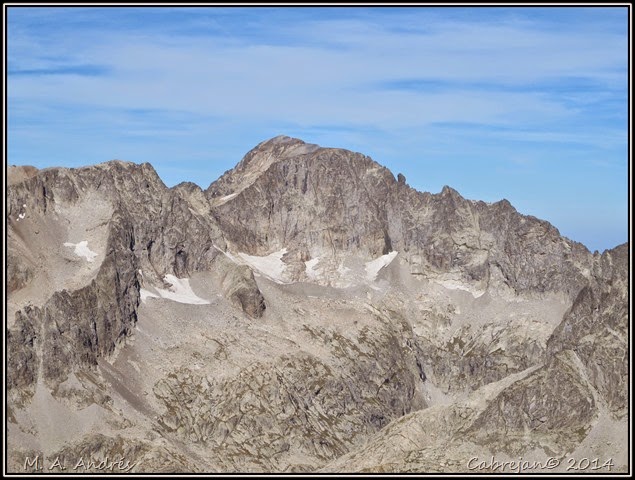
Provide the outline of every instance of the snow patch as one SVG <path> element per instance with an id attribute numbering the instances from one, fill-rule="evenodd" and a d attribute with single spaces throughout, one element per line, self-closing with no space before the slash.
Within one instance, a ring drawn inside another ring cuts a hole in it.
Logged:
<path id="1" fill-rule="evenodd" d="M 391 263 L 397 255 L 398 253 L 397 251 L 393 251 L 380 257 L 376 259 L 366 263 L 366 276 L 367 280 L 371 282 L 375 280 L 380 270 Z"/>
<path id="2" fill-rule="evenodd" d="M 93 262 L 95 258 L 98 254 L 90 250 L 88 246 L 88 241 L 84 240 L 76 244 L 68 242 L 64 243 L 64 246 L 69 247 L 74 247 L 74 253 L 78 256 L 84 257 L 88 262 Z"/>
<path id="3" fill-rule="evenodd" d="M 180 303 L 191 304 L 209 304 L 210 302 L 197 296 L 193 291 L 189 283 L 189 278 L 178 278 L 170 273 L 164 276 L 163 280 L 171 286 L 167 289 L 155 288 L 157 294 L 142 288 L 140 290 L 141 299 L 145 304 L 146 298 L 163 298 Z"/>
<path id="4" fill-rule="evenodd" d="M 25 212 L 21 212 L 16 219 L 16 222 L 18 222 L 23 219 L 25 218 Z M 25 209 L 26 208 L 26 204 L 23 204 L 22 207 L 23 208 Z"/>
<path id="5" fill-rule="evenodd" d="M 233 262 L 237 264 L 241 264 L 236 257 L 235 257 L 229 252 L 224 251 L 219 247 L 214 244 L 213 243 L 213 247 L 218 251 L 224 255 L 228 258 Z"/>
<path id="6" fill-rule="evenodd" d="M 282 261 L 282 257 L 287 253 L 287 248 L 281 250 L 270 254 L 266 256 L 253 256 L 242 253 L 238 253 L 238 256 L 249 266 L 278 283 L 286 283 L 283 277 L 287 265 Z"/>
<path id="7" fill-rule="evenodd" d="M 194 304 L 209 304 L 210 302 L 197 296 L 193 291 L 189 283 L 189 279 L 185 278 L 180 279 L 173 275 L 167 274 L 164 278 L 165 282 L 171 285 L 168 290 L 160 289 L 156 289 L 161 297 L 181 303 Z"/>
<path id="8" fill-rule="evenodd" d="M 239 264 L 241 264 L 241 262 L 232 254 L 228 251 L 226 252 L 221 252 L 234 263 Z"/>
<path id="9" fill-rule="evenodd" d="M 447 289 L 457 290 L 461 290 L 469 292 L 474 298 L 478 298 L 484 294 L 484 291 L 479 292 L 475 290 L 469 286 L 457 281 L 453 280 L 435 280 L 435 282 Z"/>
<path id="10" fill-rule="evenodd" d="M 320 260 L 319 256 L 316 258 L 312 259 L 305 262 L 306 269 L 306 273 L 309 279 L 315 280 L 319 278 L 319 273 L 315 268 L 318 264 Z"/>
<path id="11" fill-rule="evenodd" d="M 159 296 L 141 287 L 140 292 L 140 296 L 143 303 L 145 303 L 147 298 L 159 298 Z"/>

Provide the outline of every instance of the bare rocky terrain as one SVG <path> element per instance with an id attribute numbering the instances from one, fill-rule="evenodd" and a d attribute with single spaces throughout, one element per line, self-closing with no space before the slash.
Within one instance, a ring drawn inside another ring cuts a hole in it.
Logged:
<path id="1" fill-rule="evenodd" d="M 550 223 L 517 212 L 506 199 L 492 204 L 466 199 L 448 186 L 438 194 L 421 193 L 363 154 L 308 144 L 290 137 L 276 137 L 255 147 L 237 165 L 204 190 L 190 182 L 167 188 L 150 165 L 115 161 L 77 169 L 10 167 L 7 172 L 7 424 L 7 471 L 12 472 L 155 472 L 303 472 L 482 473 L 515 471 L 511 462 L 524 461 L 524 472 L 600 473 L 629 471 L 628 430 L 629 274 L 628 243 L 598 254 L 560 235 Z"/>

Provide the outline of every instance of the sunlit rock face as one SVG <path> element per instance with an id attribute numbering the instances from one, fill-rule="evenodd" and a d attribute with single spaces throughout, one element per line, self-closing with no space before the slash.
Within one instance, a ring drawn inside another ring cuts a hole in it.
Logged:
<path id="1" fill-rule="evenodd" d="M 493 204 L 465 199 L 449 186 L 438 194 L 420 193 L 364 154 L 313 145 L 288 137 L 275 137 L 256 146 L 233 168 L 204 190 L 190 182 L 167 188 L 150 165 L 116 161 L 77 169 L 13 167 L 8 170 L 7 213 L 7 329 L 8 465 L 10 471 L 83 472 L 502 472 L 498 463 L 524 458 L 535 471 L 564 472 L 571 458 L 597 459 L 595 472 L 627 471 L 628 358 L 628 244 L 594 256 L 582 245 L 565 238 L 549 223 L 517 212 L 505 199 Z"/>

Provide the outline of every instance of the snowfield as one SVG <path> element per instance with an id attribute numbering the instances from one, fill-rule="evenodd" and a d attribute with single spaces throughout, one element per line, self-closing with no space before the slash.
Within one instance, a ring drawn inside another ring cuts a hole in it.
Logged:
<path id="1" fill-rule="evenodd" d="M 148 298 L 163 298 L 180 303 L 191 304 L 209 304 L 210 302 L 197 296 L 191 288 L 188 278 L 182 278 L 180 279 L 173 275 L 167 273 L 163 280 L 171 286 L 167 289 L 155 288 L 157 294 L 142 288 L 140 290 L 141 300 L 145 303 Z"/>
<path id="2" fill-rule="evenodd" d="M 95 258 L 96 258 L 98 254 L 92 251 L 88 246 L 88 241 L 84 240 L 76 244 L 68 242 L 64 242 L 64 246 L 69 247 L 74 247 L 74 253 L 78 256 L 83 257 L 89 262 L 93 262 Z"/>
<path id="3" fill-rule="evenodd" d="M 282 259 L 283 256 L 287 253 L 287 249 L 283 247 L 283 249 L 265 256 L 253 256 L 243 253 L 238 253 L 238 256 L 248 265 L 254 269 L 259 273 L 269 278 L 278 283 L 287 283 L 284 277 L 286 266 Z"/>
<path id="4" fill-rule="evenodd" d="M 393 251 L 380 257 L 376 259 L 366 263 L 366 276 L 367 280 L 371 282 L 375 280 L 380 270 L 391 263 L 397 255 L 398 253 L 397 251 Z"/>

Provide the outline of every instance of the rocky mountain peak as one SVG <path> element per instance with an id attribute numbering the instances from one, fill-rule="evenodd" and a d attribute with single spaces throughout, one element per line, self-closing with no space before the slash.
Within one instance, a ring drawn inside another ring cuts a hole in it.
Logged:
<path id="1" fill-rule="evenodd" d="M 229 170 L 206 190 L 206 195 L 211 199 L 226 197 L 230 195 L 237 195 L 251 185 L 275 163 L 296 158 L 320 150 L 319 146 L 305 143 L 304 141 L 286 136 L 280 135 L 259 144 L 244 156 L 234 169 Z"/>
<path id="2" fill-rule="evenodd" d="M 305 262 L 319 262 L 326 274 L 325 283 L 341 281 L 341 255 L 353 255 L 366 262 L 395 250 L 414 272 L 424 272 L 427 277 L 452 275 L 479 292 L 502 274 L 502 283 L 514 290 L 541 290 L 564 289 L 572 295 L 584 280 L 578 263 L 589 264 L 583 247 L 561 237 L 556 229 L 547 222 L 518 213 L 506 199 L 492 204 L 467 200 L 448 185 L 435 195 L 416 191 L 408 186 L 403 175 L 398 179 L 387 169 L 365 155 L 341 149 L 317 147 L 289 137 L 277 137 L 257 145 L 233 170 L 227 172 L 206 190 L 211 212 L 218 222 L 232 248 L 253 255 L 269 255 L 284 249 L 288 279 L 299 280 L 316 275 L 305 270 Z M 562 276 L 551 274 L 554 261 L 561 266 Z"/>
<path id="3" fill-rule="evenodd" d="M 458 191 L 447 185 L 443 186 L 441 191 L 441 195 L 448 196 L 453 196 L 457 197 L 462 198 Z"/>
<path id="4" fill-rule="evenodd" d="M 366 155 L 337 148 L 324 148 L 281 135 L 261 143 L 206 190 L 188 181 L 168 189 L 150 164 L 113 161 L 82 168 L 14 169 L 7 193 L 7 366 L 8 470 L 25 472 L 25 458 L 64 459 L 125 457 L 136 465 L 134 472 L 301 472 L 330 471 L 463 472 L 473 456 L 540 460 L 568 458 L 613 458 L 619 471 L 627 470 L 628 356 L 628 244 L 594 255 L 546 222 L 517 212 L 506 199 L 495 203 L 468 200 L 447 185 L 438 195 L 417 191 Z"/>
<path id="5" fill-rule="evenodd" d="M 26 166 L 21 166 L 9 165 L 6 172 L 7 180 L 7 184 L 11 185 L 22 182 L 26 179 L 31 177 L 37 173 L 38 169 L 36 167 L 25 165 Z"/>
<path id="6" fill-rule="evenodd" d="M 291 137 L 284 135 L 279 135 L 264 141 L 259 144 L 256 148 L 264 148 L 268 145 L 293 144 L 307 144 L 302 140 L 297 138 Z"/>

